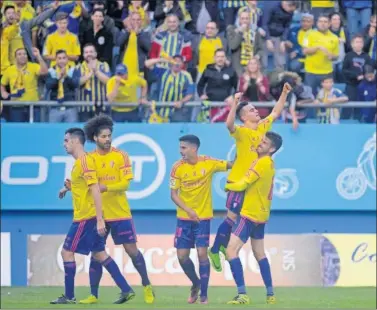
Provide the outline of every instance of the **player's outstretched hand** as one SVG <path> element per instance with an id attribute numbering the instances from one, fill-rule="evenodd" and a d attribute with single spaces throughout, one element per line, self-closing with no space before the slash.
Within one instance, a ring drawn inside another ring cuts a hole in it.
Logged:
<path id="1" fill-rule="evenodd" d="M 292 89 L 292 87 L 289 83 L 285 83 L 283 87 L 283 92 L 289 93 Z"/>
<path id="2" fill-rule="evenodd" d="M 234 98 L 237 104 L 239 103 L 243 95 L 243 93 L 241 92 L 237 92 L 234 96 Z"/>
<path id="3" fill-rule="evenodd" d="M 197 222 L 200 222 L 200 220 L 197 214 L 194 210 L 190 210 L 189 209 L 188 214 L 191 220 L 193 220 Z"/>
<path id="4" fill-rule="evenodd" d="M 63 199 L 68 191 L 67 188 L 63 187 L 65 188 L 62 188 L 59 192 L 59 199 Z"/>
<path id="5" fill-rule="evenodd" d="M 103 219 L 99 219 L 101 220 L 97 220 L 97 231 L 100 236 L 105 236 L 106 232 L 106 228 L 105 223 Z"/>

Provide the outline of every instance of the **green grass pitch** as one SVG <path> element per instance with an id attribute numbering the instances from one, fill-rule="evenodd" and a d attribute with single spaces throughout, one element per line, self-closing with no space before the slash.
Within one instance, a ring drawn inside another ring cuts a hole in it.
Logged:
<path id="1" fill-rule="evenodd" d="M 64 309 L 149 309 L 153 308 L 158 309 L 195 309 L 199 308 L 206 309 L 263 308 L 299 308 L 303 309 L 312 308 L 333 308 L 340 309 L 361 308 L 376 309 L 376 288 L 276 288 L 275 293 L 278 301 L 276 305 L 265 305 L 265 292 L 264 288 L 258 287 L 256 288 L 248 287 L 248 294 L 251 298 L 251 304 L 246 306 L 234 306 L 226 305 L 226 302 L 234 297 L 236 293 L 235 287 L 209 287 L 209 305 L 203 305 L 198 304 L 190 305 L 186 303 L 189 291 L 189 287 L 155 287 L 156 301 L 154 305 L 145 305 L 143 298 L 143 292 L 141 287 L 135 287 L 136 296 L 135 299 L 126 304 L 120 305 L 113 305 L 112 302 L 116 299 L 118 291 L 117 287 L 104 287 L 100 288 L 100 303 L 93 305 L 50 305 L 49 301 L 56 298 L 64 292 L 63 287 L 1 287 L 1 309 Z M 76 288 L 76 297 L 78 300 L 86 297 L 89 292 L 89 288 L 83 287 Z"/>

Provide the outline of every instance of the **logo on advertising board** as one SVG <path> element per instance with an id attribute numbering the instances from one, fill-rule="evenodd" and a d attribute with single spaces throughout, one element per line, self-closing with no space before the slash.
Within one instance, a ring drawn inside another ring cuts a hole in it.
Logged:
<path id="1" fill-rule="evenodd" d="M 11 284 L 11 234 L 9 233 L 1 233 L 1 286 L 10 286 Z"/>
<path id="2" fill-rule="evenodd" d="M 278 286 L 316 286 L 321 285 L 319 236 L 311 235 L 268 235 L 266 239 L 266 252 L 271 264 L 272 272 L 274 276 L 274 284 Z M 173 243 L 174 235 L 138 235 L 138 245 L 144 256 L 151 282 L 155 285 L 164 285 L 168 286 L 175 285 L 189 286 L 190 282 L 184 274 L 179 264 Z M 47 235 L 40 236 L 32 235 L 28 237 L 28 258 L 30 266 L 28 281 L 28 285 L 64 285 L 64 271 L 60 253 L 65 236 Z M 113 242 L 110 237 L 107 242 L 107 250 L 127 277 L 127 281 L 133 285 L 140 285 L 140 277 L 122 246 L 114 246 Z M 245 278 L 247 286 L 259 286 L 263 285 L 259 272 L 259 268 L 248 243 L 240 254 L 245 272 Z M 75 283 L 81 286 L 87 286 L 89 279 L 88 273 L 90 262 L 90 257 L 77 255 L 77 272 Z M 224 262 L 226 267 L 223 273 L 211 273 L 210 286 L 228 286 L 234 283 L 228 262 Z M 113 281 L 105 269 L 101 285 L 113 286 Z M 191 256 L 198 270 L 197 252 L 192 251 Z"/>
<path id="3" fill-rule="evenodd" d="M 376 235 L 370 234 L 325 234 L 322 238 L 321 242 L 323 282 L 325 286 L 376 286 Z"/>

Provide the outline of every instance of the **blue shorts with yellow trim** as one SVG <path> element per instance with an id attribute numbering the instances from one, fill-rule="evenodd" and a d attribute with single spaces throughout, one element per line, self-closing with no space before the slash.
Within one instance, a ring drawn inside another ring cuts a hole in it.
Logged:
<path id="1" fill-rule="evenodd" d="M 197 248 L 202 247 L 209 247 L 210 227 L 210 220 L 202 220 L 198 223 L 190 220 L 185 220 L 177 219 L 177 225 L 174 243 L 175 248 L 180 249 L 189 249 L 197 247 Z"/>
<path id="2" fill-rule="evenodd" d="M 99 235 L 97 231 L 97 222 L 96 218 L 90 219 L 72 223 L 68 233 L 64 242 L 63 248 L 68 251 L 80 254 L 87 255 L 91 252 L 100 252 L 105 250 L 105 238 Z"/>
<path id="3" fill-rule="evenodd" d="M 264 239 L 264 235 L 265 223 L 256 223 L 246 217 L 240 216 L 237 220 L 236 224 L 234 225 L 232 229 L 232 233 L 237 236 L 245 243 L 248 241 L 249 237 L 253 239 Z"/>

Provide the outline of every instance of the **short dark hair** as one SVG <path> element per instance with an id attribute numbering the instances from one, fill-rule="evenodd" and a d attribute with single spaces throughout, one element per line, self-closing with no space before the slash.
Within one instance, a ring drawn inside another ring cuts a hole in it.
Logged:
<path id="1" fill-rule="evenodd" d="M 95 8 L 92 12 L 92 16 L 93 15 L 97 12 L 101 12 L 103 15 L 104 17 L 105 15 L 105 13 L 103 9 L 96 8 L 96 10 Z"/>
<path id="2" fill-rule="evenodd" d="M 72 136 L 77 137 L 82 145 L 84 145 L 86 140 L 84 131 L 80 128 L 70 128 L 66 130 L 65 134 L 70 134 Z"/>
<path id="3" fill-rule="evenodd" d="M 226 52 L 224 48 L 219 48 L 215 50 L 215 54 L 213 55 L 215 55 L 219 52 L 224 52 L 226 55 Z"/>
<path id="4" fill-rule="evenodd" d="M 325 82 L 325 81 L 330 79 L 333 80 L 335 79 L 330 75 L 328 75 L 326 76 L 321 79 L 321 83 Z"/>
<path id="5" fill-rule="evenodd" d="M 330 18 L 328 14 L 321 13 L 323 14 L 320 14 L 317 20 L 319 20 L 321 18 L 325 18 L 329 20 L 330 20 Z"/>
<path id="6" fill-rule="evenodd" d="M 87 43 L 83 46 L 83 50 L 87 47 L 93 47 L 97 53 L 97 51 L 96 46 L 92 43 Z"/>
<path id="7" fill-rule="evenodd" d="M 238 119 L 241 119 L 241 112 L 243 108 L 249 104 L 247 101 L 243 101 L 239 103 L 236 110 L 236 115 Z"/>
<path id="8" fill-rule="evenodd" d="M 3 11 L 5 15 L 7 11 L 7 10 L 12 9 L 16 10 L 15 9 L 15 6 L 11 5 L 7 5 L 4 9 Z"/>
<path id="9" fill-rule="evenodd" d="M 56 56 L 58 56 L 60 54 L 66 54 L 67 56 L 67 54 L 66 50 L 60 49 L 56 51 Z"/>
<path id="10" fill-rule="evenodd" d="M 19 52 L 17 51 L 23 50 L 27 53 L 26 49 L 23 47 L 19 48 L 17 48 L 14 53 L 15 53 L 15 55 Z"/>
<path id="11" fill-rule="evenodd" d="M 185 142 L 195 145 L 198 149 L 200 146 L 200 140 L 197 136 L 193 135 L 186 135 L 179 138 L 180 143 L 181 142 Z"/>
<path id="12" fill-rule="evenodd" d="M 272 144 L 275 149 L 276 150 L 272 153 L 270 154 L 272 155 L 278 151 L 282 145 L 283 141 L 282 137 L 278 134 L 274 132 L 270 131 L 266 133 L 266 138 L 270 140 L 272 143 Z"/>
<path id="13" fill-rule="evenodd" d="M 297 8 L 299 5 L 299 1 L 295 0 L 289 0 L 287 1 L 288 5 L 293 6 L 295 6 Z"/>
<path id="14" fill-rule="evenodd" d="M 107 8 L 106 1 L 96 1 L 93 3 L 93 7 L 96 5 L 104 6 L 104 10 L 108 9 Z"/>
<path id="15" fill-rule="evenodd" d="M 109 116 L 104 114 L 100 114 L 100 115 L 93 117 L 92 119 L 88 120 L 84 126 L 84 130 L 87 140 L 91 142 L 95 142 L 94 137 L 99 135 L 102 130 L 105 129 L 109 129 L 112 133 L 113 129 L 113 120 Z"/>
<path id="16" fill-rule="evenodd" d="M 352 37 L 351 41 L 352 43 L 355 39 L 359 38 L 363 40 L 364 42 L 364 36 L 361 34 L 356 34 Z"/>

